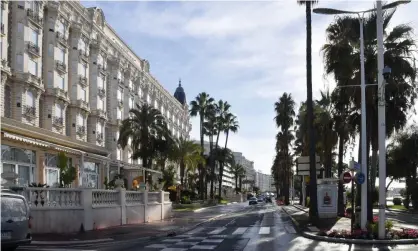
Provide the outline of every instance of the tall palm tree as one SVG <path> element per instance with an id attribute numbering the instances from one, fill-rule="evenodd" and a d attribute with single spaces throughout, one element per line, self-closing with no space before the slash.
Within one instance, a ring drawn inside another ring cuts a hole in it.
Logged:
<path id="1" fill-rule="evenodd" d="M 123 120 L 120 129 L 120 136 L 117 143 L 120 144 L 123 149 L 131 142 L 130 146 L 133 152 L 132 159 L 142 159 L 143 167 L 152 169 L 152 164 L 158 153 L 165 150 L 162 146 L 163 142 L 172 140 L 171 134 L 167 127 L 167 125 L 164 117 L 160 112 L 160 111 L 147 104 L 139 105 L 129 111 L 132 116 Z M 145 177 L 149 177 L 147 171 L 145 173 Z"/>
<path id="2" fill-rule="evenodd" d="M 226 136 L 225 143 L 225 147 L 223 148 L 227 148 L 227 145 L 229 137 L 229 133 L 231 132 L 235 133 L 237 132 L 239 128 L 239 124 L 238 120 L 236 116 L 230 113 L 229 113 L 225 115 L 225 121 L 224 119 L 223 129 Z"/>
<path id="3" fill-rule="evenodd" d="M 230 116 L 229 110 L 231 106 L 230 105 L 228 102 L 221 100 L 220 99 L 216 105 L 215 103 L 215 111 L 217 115 L 216 121 L 217 123 L 217 129 L 218 127 L 217 134 L 216 143 L 215 147 L 218 148 L 219 146 L 218 141 L 219 143 L 219 138 L 220 134 L 224 129 L 224 124 L 226 123 L 227 117 L 228 116 Z"/>
<path id="4" fill-rule="evenodd" d="M 314 119 L 313 109 L 312 88 L 312 26 L 312 18 L 311 20 L 312 5 L 318 2 L 315 0 L 297 0 L 298 4 L 305 5 L 306 19 L 306 60 L 307 82 L 307 115 L 308 131 L 310 136 L 309 144 L 310 168 L 310 212 L 311 221 L 316 222 L 318 214 L 317 201 L 317 190 L 315 160 L 315 144 L 314 131 L 312 123 Z"/>
<path id="5" fill-rule="evenodd" d="M 233 163 L 230 169 L 233 175 L 234 175 L 235 181 L 235 190 L 237 194 L 239 190 L 238 188 L 241 187 L 238 185 L 238 181 L 241 177 L 245 175 L 245 169 L 243 165 L 235 163 Z"/>
<path id="6" fill-rule="evenodd" d="M 204 153 L 204 122 L 207 111 L 213 106 L 214 99 L 208 94 L 204 92 L 198 94 L 194 100 L 190 102 L 190 106 L 191 108 L 189 112 L 191 117 L 194 117 L 199 116 L 200 122 L 200 135 L 201 151 L 202 157 Z M 204 177 L 205 175 L 203 165 L 200 165 L 199 172 L 199 190 L 200 196 L 203 201 L 204 198 Z"/>
<path id="7" fill-rule="evenodd" d="M 180 183 L 183 188 L 184 182 L 185 173 L 187 167 L 193 169 L 199 164 L 203 164 L 204 160 L 202 158 L 200 145 L 195 143 L 192 141 L 180 137 L 178 140 L 175 140 L 174 151 L 174 158 L 178 163 L 180 167 Z"/>
<path id="8" fill-rule="evenodd" d="M 215 161 L 213 152 L 216 147 L 215 145 L 214 147 L 214 137 L 219 134 L 218 132 L 220 124 L 219 117 L 218 119 L 216 108 L 215 106 L 211 106 L 208 110 L 205 117 L 204 126 L 204 135 L 208 136 L 209 140 L 209 152 L 207 158 L 207 164 L 208 169 L 206 173 L 207 173 L 205 177 L 206 183 L 210 182 L 210 198 L 213 199 L 214 197 L 213 186 L 215 174 L 214 172 L 215 166 Z M 207 189 L 206 185 L 204 189 Z"/>
<path id="9" fill-rule="evenodd" d="M 405 126 L 407 119 L 407 112 L 414 106 L 416 98 L 416 71 L 413 49 L 416 45 L 412 32 L 412 28 L 407 25 L 398 25 L 390 32 L 384 32 L 384 41 L 385 51 L 384 56 L 386 65 L 392 68 L 392 75 L 385 90 L 386 102 L 386 118 L 387 136 L 390 137 L 393 132 L 398 131 Z M 342 17 L 338 19 L 327 28 L 327 43 L 323 47 L 326 72 L 335 76 L 338 85 L 358 85 L 360 81 L 359 57 L 360 52 L 358 43 L 360 35 L 358 18 Z M 367 125 L 367 134 L 368 147 L 366 151 L 371 147 L 372 151 L 371 165 L 367 164 L 367 168 L 371 167 L 371 172 L 368 189 L 369 193 L 375 183 L 377 164 L 378 138 L 377 131 L 378 122 L 377 109 L 377 86 L 369 86 L 366 93 L 366 111 L 368 116 Z M 377 70 L 376 65 L 377 59 L 376 30 L 376 14 L 372 14 L 364 20 L 365 68 L 365 74 L 366 84 L 377 84 Z M 357 88 L 349 98 L 356 109 L 360 111 L 361 103 L 361 91 Z M 384 19 L 383 28 L 386 30 L 395 12 L 384 12 Z M 370 203 L 368 214 L 369 221 L 372 216 L 372 208 Z"/>
<path id="10" fill-rule="evenodd" d="M 221 200 L 222 194 L 222 182 L 224 167 L 225 165 L 229 165 L 231 166 L 235 161 L 231 150 L 227 148 L 219 148 L 215 150 L 214 149 L 215 158 L 219 165 L 219 174 L 218 181 L 219 179 L 218 186 L 218 199 Z"/>
<path id="11" fill-rule="evenodd" d="M 289 193 L 290 175 L 291 161 L 290 149 L 291 143 L 294 139 L 294 135 L 292 133 L 291 128 L 293 128 L 295 115 L 294 106 L 295 108 L 295 103 L 291 95 L 291 94 L 284 93 L 279 99 L 279 101 L 274 104 L 274 108 L 276 113 L 275 119 L 276 125 L 280 130 L 276 138 L 277 139 L 276 150 L 282 164 L 278 166 L 283 168 L 283 182 L 285 201 L 286 204 L 289 204 Z"/>

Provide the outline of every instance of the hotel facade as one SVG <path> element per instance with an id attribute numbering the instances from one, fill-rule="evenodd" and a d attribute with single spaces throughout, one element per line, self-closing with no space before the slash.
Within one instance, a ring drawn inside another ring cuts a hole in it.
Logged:
<path id="1" fill-rule="evenodd" d="M 180 83 L 175 95 L 171 95 L 151 74 L 149 62 L 137 56 L 106 22 L 104 14 L 100 8 L 84 8 L 79 1 L 1 1 L 1 163 L 2 183 L 4 177 L 15 176 L 17 185 L 27 186 L 33 182 L 55 186 L 59 180 L 57 157 L 58 152 L 65 152 L 72 166 L 76 167 L 78 174 L 73 186 L 79 187 L 104 188 L 103 182 L 106 176 L 110 180 L 123 169 L 123 173 L 129 184 L 143 172 L 140 159 L 136 161 L 131 158 L 132 152 L 130 148 L 122 149 L 117 144 L 119 129 L 122 121 L 129 116 L 129 109 L 146 102 L 158 109 L 167 119 L 169 128 L 175 137 L 189 138 L 191 127 L 184 91 Z"/>

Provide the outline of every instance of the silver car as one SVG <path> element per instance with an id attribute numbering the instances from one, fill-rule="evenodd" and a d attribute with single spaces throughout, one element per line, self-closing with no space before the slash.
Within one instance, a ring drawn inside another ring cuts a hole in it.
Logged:
<path id="1" fill-rule="evenodd" d="M 30 231 L 31 225 L 31 220 L 29 207 L 25 197 L 22 196 L 15 193 L 10 190 L 3 190 L 2 188 L 1 193 L 1 250 L 11 251 L 16 249 L 20 245 L 30 244 L 32 239 Z"/>

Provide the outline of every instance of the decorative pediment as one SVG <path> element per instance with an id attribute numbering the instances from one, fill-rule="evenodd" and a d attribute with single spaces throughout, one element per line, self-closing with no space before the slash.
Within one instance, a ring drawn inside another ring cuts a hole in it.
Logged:
<path id="1" fill-rule="evenodd" d="M 105 22 L 105 17 L 103 12 L 100 8 L 94 7 L 90 8 L 88 8 L 89 13 L 92 21 L 98 26 L 102 29 L 104 28 Z"/>

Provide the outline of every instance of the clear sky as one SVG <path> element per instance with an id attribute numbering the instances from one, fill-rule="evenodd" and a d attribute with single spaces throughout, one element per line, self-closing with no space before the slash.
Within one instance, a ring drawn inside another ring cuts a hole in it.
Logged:
<path id="1" fill-rule="evenodd" d="M 241 152 L 249 159 L 255 162 L 255 168 L 269 174 L 274 155 L 275 135 L 277 131 L 273 119 L 274 115 L 273 104 L 283 92 L 290 92 L 298 104 L 306 98 L 305 41 L 305 8 L 296 4 L 296 0 L 283 0 L 281 1 L 238 1 L 226 2 L 222 1 L 206 2 L 198 1 L 164 2 L 81 1 L 87 7 L 96 6 L 103 9 L 106 20 L 122 38 L 142 58 L 149 60 L 152 73 L 166 89 L 173 93 L 180 77 L 189 102 L 200 92 L 205 91 L 215 98 L 228 101 L 232 106 L 232 111 L 239 117 L 240 129 L 238 133 L 230 136 L 228 145 L 232 150 Z M 323 75 L 322 55 L 320 49 L 325 42 L 325 30 L 334 17 L 313 14 L 313 54 L 313 79 L 314 97 L 319 96 L 319 90 L 334 85 L 333 80 Z M 399 7 L 391 24 L 407 23 L 418 29 L 418 0 L 407 5 Z M 329 7 L 350 10 L 361 10 L 373 8 L 375 1 L 335 1 L 320 1 L 317 7 Z M 199 125 L 197 119 L 192 119 L 192 138 L 199 139 Z M 357 149 L 352 156 L 357 156 Z"/>

